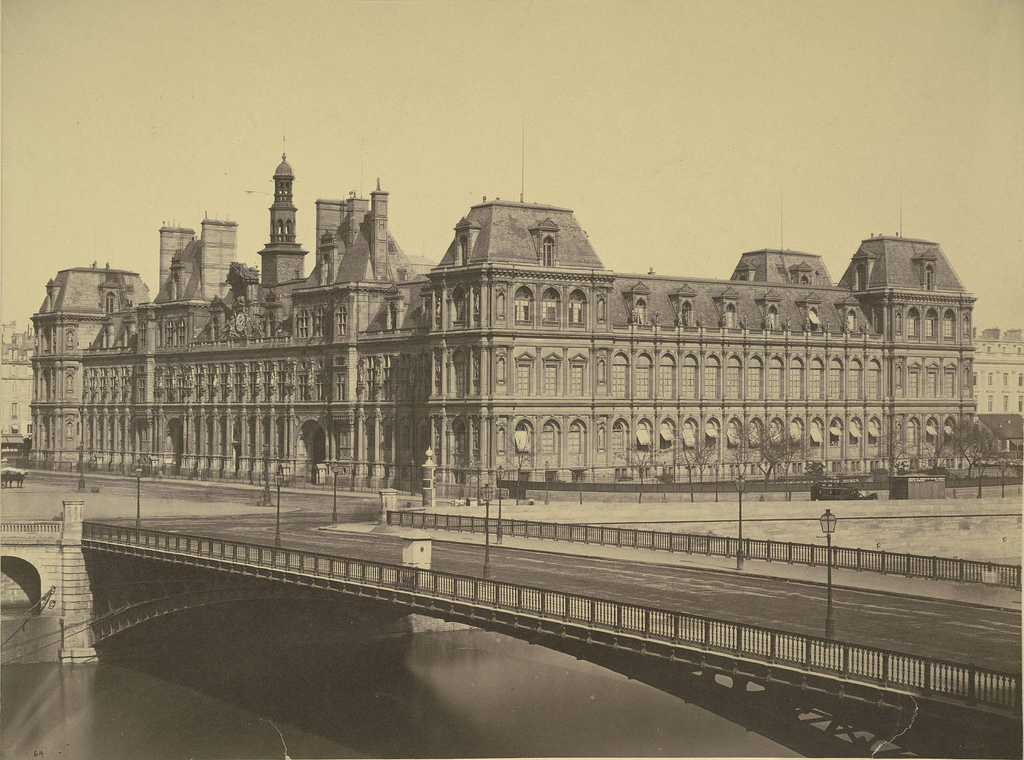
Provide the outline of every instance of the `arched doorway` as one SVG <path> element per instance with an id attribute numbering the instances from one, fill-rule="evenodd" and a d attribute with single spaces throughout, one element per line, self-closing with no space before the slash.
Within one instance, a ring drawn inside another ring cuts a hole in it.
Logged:
<path id="1" fill-rule="evenodd" d="M 300 433 L 300 460 L 304 460 L 307 468 L 307 477 L 310 482 L 317 482 L 317 466 L 326 460 L 326 436 L 324 428 L 314 420 L 309 420 L 303 424 Z"/>
<path id="2" fill-rule="evenodd" d="M 3 609 L 5 614 L 23 614 L 34 608 L 39 603 L 41 594 L 41 581 L 39 573 L 33 565 L 27 561 L 17 557 L 3 556 L 0 560 L 0 605 Z"/>
<path id="3" fill-rule="evenodd" d="M 171 475 L 179 475 L 182 462 L 183 444 L 183 429 L 180 419 L 173 418 L 168 420 L 165 445 L 165 455 L 170 461 L 165 461 L 171 468 Z"/>

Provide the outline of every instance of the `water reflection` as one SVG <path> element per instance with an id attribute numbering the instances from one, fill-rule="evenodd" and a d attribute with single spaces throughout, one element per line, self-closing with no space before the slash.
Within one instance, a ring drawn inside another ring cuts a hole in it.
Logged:
<path id="1" fill-rule="evenodd" d="M 313 626 L 285 635 L 222 636 L 186 620 L 126 640 L 107 654 L 109 661 L 96 666 L 23 665 L 4 668 L 0 717 L 1 741 L 9 757 L 30 757 L 38 749 L 47 757 L 84 758 L 284 757 L 284 745 L 266 715 L 282 733 L 290 757 L 738 756 L 777 756 L 794 754 L 776 744 L 651 687 L 559 653 L 492 633 L 450 626 L 425 625 L 421 619 L 384 622 L 353 621 L 341 639 L 330 629 Z"/>

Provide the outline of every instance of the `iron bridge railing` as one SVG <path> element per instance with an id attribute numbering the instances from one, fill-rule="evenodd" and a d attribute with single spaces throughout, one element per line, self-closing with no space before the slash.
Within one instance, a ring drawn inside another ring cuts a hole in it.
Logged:
<path id="1" fill-rule="evenodd" d="M 455 601 L 490 610 L 501 610 L 559 624 L 569 624 L 659 644 L 716 652 L 862 683 L 1016 711 L 1021 707 L 1020 675 L 734 622 L 489 579 L 216 538 L 86 522 L 82 524 L 84 545 L 135 547 L 171 555 L 205 558 L 402 592 L 448 602 Z"/>
<path id="2" fill-rule="evenodd" d="M 503 518 L 500 522 L 500 535 L 516 538 L 528 538 L 735 558 L 739 538 L 614 527 L 532 521 Z M 1021 566 L 960 559 L 834 546 L 831 566 L 835 568 L 968 583 L 979 583 L 1016 589 L 1021 589 Z M 743 538 L 744 558 L 815 566 L 827 565 L 827 547 L 823 545 Z M 387 524 L 398 527 L 477 533 L 485 533 L 485 517 L 400 511 L 388 511 Z M 489 527 L 491 535 L 499 534 L 499 520 L 491 517 Z"/>

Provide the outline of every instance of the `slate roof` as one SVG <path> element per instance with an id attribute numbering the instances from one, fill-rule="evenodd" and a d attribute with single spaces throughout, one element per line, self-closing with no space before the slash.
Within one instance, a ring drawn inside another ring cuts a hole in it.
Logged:
<path id="1" fill-rule="evenodd" d="M 1024 436 L 1024 417 L 1019 414 L 977 414 L 978 420 L 992 431 L 996 438 L 1002 441 L 1011 440 L 1021 440 Z"/>
<path id="2" fill-rule="evenodd" d="M 150 301 L 149 291 L 138 273 L 126 270 L 90 267 L 80 267 L 60 271 L 53 280 L 56 290 L 52 307 L 47 311 L 45 298 L 38 311 L 42 313 L 62 311 L 104 313 L 102 292 L 107 292 L 106 288 L 113 288 L 119 296 L 118 309 L 127 309 L 129 301 L 133 306 Z"/>
<path id="3" fill-rule="evenodd" d="M 748 271 L 747 280 L 777 283 L 791 283 L 791 271 L 795 267 L 800 274 L 807 274 L 810 284 L 819 287 L 833 287 L 833 282 L 825 264 L 820 255 L 797 251 L 770 249 L 765 249 L 742 253 L 731 279 L 739 279 L 739 272 Z"/>
<path id="4" fill-rule="evenodd" d="M 938 243 L 917 239 L 882 236 L 863 240 L 841 280 L 838 286 L 850 289 L 854 288 L 857 265 L 867 259 L 874 259 L 874 264 L 867 284 L 868 288 L 887 287 L 921 289 L 924 284 L 913 259 L 928 261 L 934 265 L 934 288 L 938 290 L 967 291 L 952 267 Z"/>
<path id="5" fill-rule="evenodd" d="M 183 267 L 181 280 L 183 285 L 182 292 L 177 300 L 204 299 L 202 291 L 201 270 L 203 247 L 203 242 L 200 238 L 189 242 L 174 258 L 181 261 Z M 153 303 L 162 303 L 171 301 L 172 278 L 168 276 L 160 285 L 158 293 Z"/>
<path id="6" fill-rule="evenodd" d="M 422 264 L 417 265 L 413 260 L 419 257 L 408 257 L 392 235 L 388 232 L 387 261 L 379 264 L 376 276 L 373 270 L 370 252 L 370 245 L 373 217 L 368 212 L 357 224 L 356 234 L 351 244 L 347 243 L 351 221 L 347 217 L 332 235 L 335 251 L 334 279 L 330 284 L 353 282 L 396 282 L 398 277 L 397 270 L 420 271 L 424 268 Z M 318 255 L 313 269 L 301 287 L 318 287 L 320 283 L 320 272 L 324 264 Z"/>
<path id="7" fill-rule="evenodd" d="M 556 258 L 559 266 L 601 269 L 605 268 L 571 210 L 552 206 L 496 200 L 474 205 L 464 220 L 479 225 L 480 229 L 469 256 L 469 263 L 500 262 L 537 264 L 539 253 L 531 229 L 546 229 L 557 226 Z M 438 266 L 451 266 L 456 263 L 457 237 L 453 237 L 452 241 Z"/>
<path id="8" fill-rule="evenodd" d="M 736 305 L 738 323 L 742 321 L 750 330 L 762 330 L 765 313 L 758 301 L 763 301 L 766 295 L 778 310 L 780 329 L 788 323 L 791 330 L 803 330 L 804 311 L 800 304 L 805 302 L 815 306 L 823 328 L 832 333 L 842 332 L 845 327 L 844 313 L 851 307 L 856 313 L 855 331 L 867 330 L 869 334 L 875 334 L 859 306 L 847 304 L 849 292 L 833 287 L 820 287 L 775 283 L 770 286 L 763 282 L 750 282 L 731 280 L 711 280 L 628 274 L 616 274 L 612 294 L 609 300 L 609 316 L 613 327 L 628 325 L 627 293 L 636 292 L 639 283 L 651 291 L 646 295 L 648 318 L 653 322 L 656 317 L 661 327 L 674 327 L 675 310 L 670 297 L 682 292 L 680 300 L 689 300 L 692 306 L 692 326 L 696 326 L 700 319 L 705 327 L 713 329 L 721 327 L 721 316 L 715 299 L 728 299 Z"/>

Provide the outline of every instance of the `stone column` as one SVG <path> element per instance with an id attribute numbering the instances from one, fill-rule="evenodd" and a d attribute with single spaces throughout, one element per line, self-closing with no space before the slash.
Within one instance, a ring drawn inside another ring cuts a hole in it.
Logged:
<path id="1" fill-rule="evenodd" d="M 62 586 L 60 595 L 62 606 L 61 613 L 62 640 L 58 655 L 61 663 L 87 662 L 96 660 L 92 630 L 87 624 L 93 614 L 93 598 L 82 552 L 82 525 L 84 500 L 63 500 L 63 519 L 61 542 Z"/>

